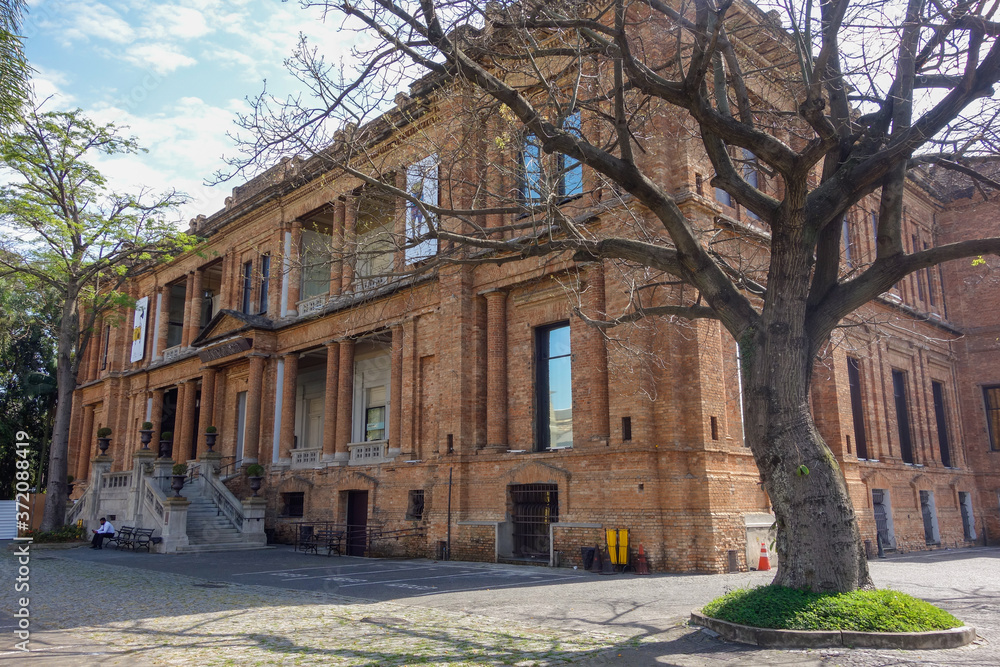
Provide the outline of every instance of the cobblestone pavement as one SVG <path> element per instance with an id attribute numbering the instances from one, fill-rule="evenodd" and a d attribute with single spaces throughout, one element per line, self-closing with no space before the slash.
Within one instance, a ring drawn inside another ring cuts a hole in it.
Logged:
<path id="1" fill-rule="evenodd" d="M 1000 665 L 1000 549 L 977 549 L 913 554 L 871 563 L 876 585 L 906 591 L 941 605 L 978 629 L 981 638 L 966 648 L 924 652 L 853 650 L 776 651 L 729 644 L 684 624 L 689 611 L 730 588 L 768 581 L 768 572 L 735 575 L 583 576 L 546 583 L 426 594 L 400 589 L 397 599 L 377 601 L 275 584 L 261 585 L 262 577 L 239 576 L 239 560 L 215 553 L 212 560 L 191 561 L 190 575 L 161 571 L 166 562 L 174 570 L 184 556 L 153 556 L 126 561 L 99 561 L 79 550 L 32 552 L 30 606 L 32 633 L 30 655 L 13 650 L 14 579 L 17 563 L 11 552 L 0 552 L 0 567 L 6 591 L 0 596 L 0 662 L 22 665 L 422 665 L 682 665 L 864 665 Z M 289 559 L 292 555 L 275 550 L 260 558 Z"/>

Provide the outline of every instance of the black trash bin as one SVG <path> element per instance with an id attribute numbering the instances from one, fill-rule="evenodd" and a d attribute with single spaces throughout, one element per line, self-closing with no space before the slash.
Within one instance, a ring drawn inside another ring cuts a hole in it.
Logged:
<path id="1" fill-rule="evenodd" d="M 581 547 L 581 555 L 583 563 L 583 569 L 590 570 L 593 564 L 595 553 L 595 547 Z"/>

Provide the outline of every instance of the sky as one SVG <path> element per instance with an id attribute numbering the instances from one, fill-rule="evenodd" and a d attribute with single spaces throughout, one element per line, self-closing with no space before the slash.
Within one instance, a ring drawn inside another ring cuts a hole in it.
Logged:
<path id="1" fill-rule="evenodd" d="M 118 191 L 145 186 L 161 191 L 176 188 L 192 199 L 176 213 L 183 226 L 197 214 L 209 215 L 222 208 L 226 196 L 241 179 L 210 187 L 204 182 L 226 166 L 221 157 L 237 153 L 227 133 L 236 133 L 235 115 L 250 108 L 245 98 L 260 94 L 266 79 L 269 91 L 285 93 L 296 90 L 296 83 L 284 70 L 283 63 L 297 45 L 301 33 L 330 57 L 347 56 L 353 33 L 340 31 L 340 18 L 331 16 L 325 23 L 319 10 L 279 0 L 30 0 L 23 27 L 27 57 L 34 68 L 35 99 L 46 99 L 45 110 L 82 109 L 91 119 L 126 127 L 149 152 L 127 157 L 93 160 Z"/>

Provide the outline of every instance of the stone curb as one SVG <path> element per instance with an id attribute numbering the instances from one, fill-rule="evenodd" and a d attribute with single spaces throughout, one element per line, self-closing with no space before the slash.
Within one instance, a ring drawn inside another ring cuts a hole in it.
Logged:
<path id="1" fill-rule="evenodd" d="M 90 545 L 89 541 L 50 542 L 39 543 L 23 541 L 12 542 L 6 545 L 6 550 L 16 552 L 24 545 L 29 545 L 32 552 L 40 550 L 62 550 L 75 548 Z"/>
<path id="2" fill-rule="evenodd" d="M 975 628 L 967 626 L 945 630 L 909 633 L 884 633 L 849 631 L 809 631 L 769 629 L 742 625 L 708 617 L 696 611 L 691 614 L 690 623 L 708 628 L 727 640 L 769 648 L 869 648 L 918 650 L 954 648 L 966 645 L 975 640 L 977 635 Z"/>

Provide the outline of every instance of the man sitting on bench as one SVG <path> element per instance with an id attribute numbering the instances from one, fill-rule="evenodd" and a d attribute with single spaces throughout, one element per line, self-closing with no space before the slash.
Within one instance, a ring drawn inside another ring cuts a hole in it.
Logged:
<path id="1" fill-rule="evenodd" d="M 100 527 L 94 531 L 94 536 L 92 540 L 92 549 L 102 549 L 103 540 L 113 537 L 115 531 L 113 525 L 103 517 L 100 520 Z"/>

